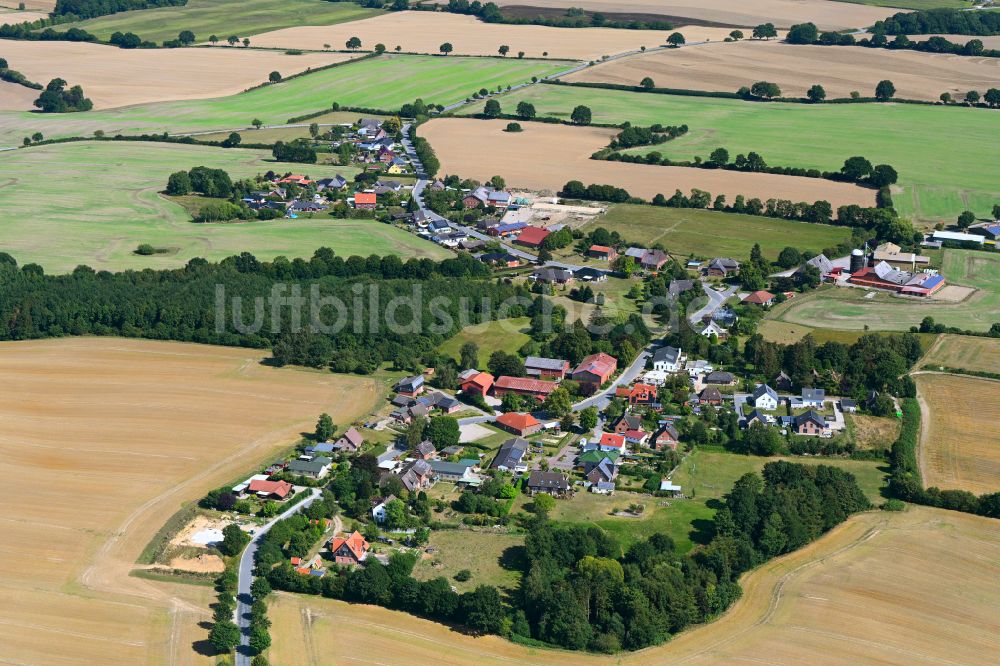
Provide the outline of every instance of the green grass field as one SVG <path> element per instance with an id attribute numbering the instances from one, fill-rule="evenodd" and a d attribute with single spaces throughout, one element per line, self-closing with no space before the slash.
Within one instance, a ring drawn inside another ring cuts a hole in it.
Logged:
<path id="1" fill-rule="evenodd" d="M 977 291 L 960 302 L 906 299 L 895 297 L 885 292 L 877 292 L 873 298 L 865 298 L 869 292 L 858 289 L 828 288 L 796 298 L 773 309 L 766 317 L 779 323 L 845 330 L 907 330 L 927 316 L 933 317 L 937 323 L 983 332 L 997 321 L 1000 310 L 1000 254 L 982 251 L 960 250 L 945 250 L 942 271 L 949 284 L 974 287 Z"/>
<path id="2" fill-rule="evenodd" d="M 427 546 L 438 549 L 434 554 L 422 556 L 413 571 L 413 576 L 419 580 L 427 580 L 443 576 L 461 592 L 473 589 L 479 585 L 493 585 L 506 590 L 514 591 L 521 579 L 520 571 L 501 565 L 501 560 L 507 551 L 519 548 L 524 542 L 524 535 L 496 534 L 463 530 L 433 530 Z M 470 570 L 473 575 L 470 580 L 463 582 L 454 580 L 454 574 L 464 569 Z"/>
<path id="3" fill-rule="evenodd" d="M 466 327 L 440 345 L 439 352 L 459 360 L 461 347 L 468 342 L 473 342 L 479 346 L 480 354 L 480 368 L 484 369 L 490 354 L 495 351 L 503 351 L 514 355 L 530 338 L 526 332 L 530 323 L 529 318 L 519 318 L 498 320 Z"/>
<path id="4" fill-rule="evenodd" d="M 825 248 L 837 245 L 850 237 L 850 230 L 844 227 L 810 224 L 756 216 L 738 215 L 699 209 L 681 209 L 634 205 L 617 205 L 610 208 L 608 213 L 588 223 L 585 227 L 604 227 L 611 231 L 617 231 L 628 241 L 649 245 L 660 243 L 672 253 L 682 256 L 693 254 L 702 257 L 725 256 L 746 257 L 755 243 L 759 243 L 766 258 L 775 259 L 782 249 L 789 246 L 818 253 Z"/>
<path id="5" fill-rule="evenodd" d="M 383 13 L 379 10 L 364 8 L 351 2 L 331 2 L 324 0 L 285 0 L 281 2 L 270 0 L 190 0 L 185 6 L 129 11 L 82 21 L 73 25 L 94 34 L 106 41 L 114 31 L 132 32 L 147 40 L 159 42 L 176 38 L 181 30 L 192 30 L 198 40 L 207 42 L 210 35 L 215 34 L 223 41 L 230 35 L 244 37 L 278 29 L 302 25 L 332 25 L 366 18 Z"/>
<path id="6" fill-rule="evenodd" d="M 572 109 L 580 103 L 592 108 L 594 122 L 620 122 L 628 120 L 636 124 L 688 124 L 690 133 L 668 143 L 636 151 L 656 150 L 669 157 L 679 159 L 706 158 L 715 147 L 726 147 L 733 158 L 737 153 L 758 152 L 771 165 L 838 170 L 848 156 L 863 155 L 875 163 L 888 163 L 899 171 L 901 191 L 893 197 L 901 214 L 923 220 L 953 219 L 966 208 L 985 218 L 995 203 L 1000 202 L 1000 160 L 995 159 L 993 143 L 983 138 L 1000 135 L 1000 115 L 981 109 L 896 104 L 816 105 L 747 102 L 736 100 L 648 94 L 547 85 L 533 86 L 500 98 L 503 109 L 512 110 L 521 99 L 534 103 L 538 114 L 568 119 Z"/>
<path id="7" fill-rule="evenodd" d="M 711 507 L 728 492 L 739 477 L 748 472 L 761 470 L 766 463 L 778 459 L 741 455 L 717 451 L 697 451 L 688 456 L 672 477 L 674 483 L 681 485 L 688 499 L 664 499 L 640 494 L 619 492 L 610 497 L 581 492 L 571 500 L 560 500 L 552 514 L 553 519 L 594 524 L 616 537 L 624 549 L 634 542 L 658 532 L 669 534 L 681 552 L 689 550 L 696 543 L 703 541 L 716 509 Z M 808 464 L 826 464 L 839 467 L 854 474 L 860 486 L 873 503 L 881 501 L 880 490 L 885 479 L 880 462 L 833 459 L 787 458 L 793 462 Z M 641 518 L 611 516 L 610 512 L 615 508 L 623 509 L 634 502 L 646 505 Z"/>
<path id="8" fill-rule="evenodd" d="M 324 70 L 278 84 L 227 97 L 203 100 L 169 102 L 72 114 L 40 114 L 25 112 L 0 112 L 0 147 L 19 145 L 24 136 L 40 131 L 48 138 L 71 136 L 89 136 L 97 129 L 111 135 L 118 133 L 167 132 L 176 133 L 247 128 L 255 117 L 267 124 L 285 124 L 288 118 L 328 108 L 335 102 L 348 106 L 394 110 L 418 97 L 429 103 L 447 104 L 462 100 L 482 87 L 493 88 L 515 84 L 565 68 L 565 63 L 515 59 L 387 55 Z"/>
<path id="9" fill-rule="evenodd" d="M 49 272 L 66 272 L 83 263 L 97 269 L 160 268 L 181 266 L 193 256 L 217 260 L 247 250 L 262 258 L 311 256 L 317 247 L 328 246 L 341 255 L 393 254 L 439 258 L 449 256 L 445 250 L 395 227 L 374 221 L 336 220 L 325 215 L 310 219 L 220 224 L 194 224 L 182 207 L 159 196 L 171 172 L 200 165 L 225 169 L 234 177 L 250 177 L 268 170 L 304 172 L 317 177 L 338 173 L 353 175 L 354 169 L 276 163 L 263 151 L 147 143 L 82 142 L 46 146 L 5 153 L 0 162 L 0 206 L 5 221 L 0 227 L 0 247 L 22 263 L 37 262 Z M 168 254 L 143 257 L 133 253 L 140 242 L 171 249 Z"/>

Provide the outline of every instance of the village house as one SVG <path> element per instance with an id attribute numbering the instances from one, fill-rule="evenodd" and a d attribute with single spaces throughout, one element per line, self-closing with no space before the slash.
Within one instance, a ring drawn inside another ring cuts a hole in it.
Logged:
<path id="1" fill-rule="evenodd" d="M 729 258 L 714 258 L 709 262 L 708 266 L 705 270 L 707 276 L 712 277 L 720 277 L 724 278 L 729 277 L 738 273 L 740 265 L 736 260 Z"/>
<path id="2" fill-rule="evenodd" d="M 517 257 L 506 252 L 492 252 L 483 254 L 478 257 L 480 261 L 488 265 L 501 268 L 515 268 L 521 266 L 521 260 Z"/>
<path id="3" fill-rule="evenodd" d="M 396 392 L 404 396 L 415 397 L 423 393 L 425 389 L 423 375 L 417 375 L 409 377 L 405 377 L 398 382 L 394 388 Z"/>
<path id="4" fill-rule="evenodd" d="M 525 361 L 525 371 L 528 376 L 554 380 L 562 380 L 570 368 L 569 362 L 562 359 L 556 359 L 532 356 L 528 356 Z"/>
<path id="5" fill-rule="evenodd" d="M 830 433 L 829 425 L 825 419 L 819 414 L 811 410 L 794 417 L 793 428 L 795 433 L 801 435 L 824 436 Z"/>
<path id="6" fill-rule="evenodd" d="M 655 434 L 652 441 L 652 447 L 657 451 L 661 451 L 667 447 L 675 451 L 679 443 L 679 434 L 675 427 L 672 423 L 665 423 Z"/>
<path id="7" fill-rule="evenodd" d="M 703 381 L 705 384 L 724 385 L 731 385 L 735 383 L 736 378 L 732 373 L 725 371 L 715 371 L 708 374 Z"/>
<path id="8" fill-rule="evenodd" d="M 703 359 L 690 360 L 690 359 L 685 362 L 684 369 L 692 379 L 700 376 L 709 374 L 714 371 L 714 367 L 707 361 Z"/>
<path id="9" fill-rule="evenodd" d="M 333 453 L 337 448 L 334 442 L 322 442 L 315 444 L 306 446 L 304 452 L 309 455 L 326 454 Z"/>
<path id="10" fill-rule="evenodd" d="M 304 476 L 309 478 L 320 479 L 325 477 L 328 473 L 332 462 L 331 458 L 322 456 L 318 456 L 310 460 L 298 459 L 290 461 L 287 470 L 290 474 Z"/>
<path id="11" fill-rule="evenodd" d="M 522 396 L 532 398 L 539 402 L 543 402 L 558 385 L 554 382 L 522 377 L 501 376 L 494 382 L 493 391 L 495 396 L 501 398 L 508 393 L 515 393 Z"/>
<path id="12" fill-rule="evenodd" d="M 670 346 L 666 346 L 656 350 L 653 355 L 653 368 L 659 371 L 671 373 L 680 371 L 684 364 L 685 359 L 681 349 Z"/>
<path id="13" fill-rule="evenodd" d="M 317 191 L 323 191 L 328 189 L 333 190 L 343 190 L 348 184 L 348 182 L 342 175 L 338 174 L 332 178 L 324 178 L 316 181 L 316 185 Z"/>
<path id="14" fill-rule="evenodd" d="M 373 506 L 371 512 L 373 518 L 377 524 L 384 524 L 386 517 L 386 506 L 391 502 L 397 498 L 393 495 L 390 495 L 382 500 L 381 498 L 373 500 Z"/>
<path id="15" fill-rule="evenodd" d="M 524 459 L 530 447 L 530 443 L 524 439 L 519 437 L 505 441 L 501 446 L 498 452 L 491 463 L 490 468 L 505 472 L 518 473 L 523 473 L 527 471 L 527 466 Z"/>
<path id="16" fill-rule="evenodd" d="M 629 430 L 623 433 L 627 444 L 630 444 L 637 447 L 641 446 L 645 446 L 649 438 L 649 434 L 643 430 L 639 429 L 637 430 Z"/>
<path id="17" fill-rule="evenodd" d="M 338 450 L 352 453 L 357 452 L 364 443 L 364 439 L 358 430 L 352 426 L 334 443 L 334 447 Z"/>
<path id="18" fill-rule="evenodd" d="M 374 210 L 377 206 L 377 195 L 373 192 L 356 192 L 353 198 L 354 208 L 360 210 Z"/>
<path id="19" fill-rule="evenodd" d="M 514 241 L 515 244 L 524 246 L 535 249 L 540 248 L 543 242 L 550 234 L 548 230 L 538 227 L 529 226 L 524 228 Z"/>
<path id="20" fill-rule="evenodd" d="M 629 405 L 653 405 L 657 403 L 657 388 L 655 385 L 643 383 L 637 383 L 630 387 L 618 387 L 616 391 L 616 397 L 621 397 L 627 400 Z"/>
<path id="21" fill-rule="evenodd" d="M 624 255 L 634 259 L 636 264 L 645 271 L 655 271 L 660 269 L 664 263 L 668 260 L 668 256 L 661 250 L 652 250 L 644 248 L 630 247 L 625 251 Z"/>
<path id="22" fill-rule="evenodd" d="M 755 424 L 758 424 L 762 426 L 769 426 L 773 421 L 773 417 L 770 417 L 759 410 L 753 409 L 750 413 L 745 416 L 741 424 L 744 429 L 749 428 Z"/>
<path id="23" fill-rule="evenodd" d="M 582 393 L 587 394 L 594 393 L 613 376 L 617 369 L 617 359 L 605 353 L 601 352 L 587 356 L 581 362 L 573 371 L 572 379 L 579 382 Z"/>
<path id="24" fill-rule="evenodd" d="M 790 402 L 792 409 L 807 408 L 823 408 L 826 398 L 824 389 L 802 388 L 800 396 L 791 398 Z"/>
<path id="25" fill-rule="evenodd" d="M 594 244 L 590 247 L 587 253 L 588 256 L 595 259 L 610 261 L 614 261 L 618 256 L 617 251 L 612 247 Z"/>
<path id="26" fill-rule="evenodd" d="M 258 479 L 254 479 L 247 485 L 246 494 L 252 494 L 262 499 L 284 501 L 293 490 L 293 485 L 285 481 L 273 481 Z"/>
<path id="27" fill-rule="evenodd" d="M 455 398 L 439 391 L 432 391 L 416 399 L 418 403 L 425 405 L 432 410 L 436 410 L 444 414 L 451 414 L 461 410 L 462 404 Z"/>
<path id="28" fill-rule="evenodd" d="M 742 299 L 743 303 L 762 306 L 763 307 L 770 307 L 775 301 L 775 295 L 765 290 L 758 290 L 748 295 Z"/>
<path id="29" fill-rule="evenodd" d="M 603 432 L 598 442 L 598 450 L 606 452 L 615 452 L 619 454 L 623 454 L 627 451 L 626 446 L 625 434 Z"/>
<path id="30" fill-rule="evenodd" d="M 557 497 L 563 497 L 569 492 L 570 486 L 567 478 L 565 474 L 557 472 L 549 472 L 538 470 L 533 470 L 530 474 L 527 483 L 527 490 L 530 495 L 536 495 L 542 493 Z"/>
<path id="31" fill-rule="evenodd" d="M 783 371 L 781 371 L 774 381 L 775 389 L 783 391 L 791 391 L 793 387 L 792 379 Z"/>
<path id="32" fill-rule="evenodd" d="M 602 482 L 609 483 L 613 483 L 617 476 L 619 471 L 618 466 L 611 457 L 604 456 L 594 464 L 590 466 L 590 470 L 586 472 L 585 477 L 590 484 L 597 484 Z"/>
<path id="33" fill-rule="evenodd" d="M 418 459 L 411 463 L 399 477 L 404 487 L 407 491 L 416 492 L 429 488 L 433 485 L 434 481 L 433 471 L 430 465 L 426 460 Z"/>
<path id="34" fill-rule="evenodd" d="M 497 225 L 490 228 L 487 233 L 491 236 L 502 237 L 510 237 L 515 235 L 529 225 L 523 222 L 512 222 Z"/>
<path id="35" fill-rule="evenodd" d="M 370 549 L 370 544 L 359 532 L 355 531 L 347 537 L 336 537 L 331 540 L 329 545 L 329 549 L 335 563 L 339 565 L 352 566 L 361 564 L 366 558 Z"/>
<path id="36" fill-rule="evenodd" d="M 674 497 L 680 496 L 682 493 L 682 486 L 673 484 L 671 480 L 667 478 L 661 478 L 659 489 L 660 491 L 668 494 Z"/>
<path id="37" fill-rule="evenodd" d="M 602 282 L 606 282 L 608 278 L 608 273 L 605 271 L 590 267 L 586 267 L 577 268 L 573 274 L 575 279 L 585 282 L 590 282 L 595 283 Z"/>
<path id="38" fill-rule="evenodd" d="M 460 391 L 469 394 L 477 394 L 485 397 L 488 392 L 492 389 L 494 382 L 494 378 L 489 372 L 482 372 L 475 369 L 469 369 L 459 375 Z"/>
<path id="39" fill-rule="evenodd" d="M 478 465 L 478 460 L 472 459 L 464 459 L 457 462 L 451 462 L 440 460 L 434 460 L 429 463 L 435 476 L 441 480 L 454 482 L 459 485 L 478 485 L 482 480 L 475 472 Z"/>
<path id="40" fill-rule="evenodd" d="M 605 480 L 612 481 L 618 475 L 618 465 L 617 461 L 619 456 L 618 452 L 603 452 L 596 449 L 592 449 L 581 454 L 577 459 L 576 468 L 584 474 L 592 483 L 597 481 L 589 477 L 596 468 L 601 467 L 602 471 L 597 475 Z"/>
<path id="41" fill-rule="evenodd" d="M 840 408 L 842 412 L 847 413 L 857 413 L 857 405 L 856 401 L 852 399 L 842 398 L 840 401 Z"/>
<path id="42" fill-rule="evenodd" d="M 567 270 L 556 268 L 549 268 L 547 267 L 538 269 L 532 273 L 531 278 L 533 281 L 545 284 L 552 284 L 565 285 L 571 283 L 574 278 L 573 273 Z"/>
<path id="43" fill-rule="evenodd" d="M 728 331 L 716 322 L 716 321 L 711 320 L 699 330 L 699 334 L 709 339 L 713 334 L 720 340 L 724 340 L 728 335 Z"/>
<path id="44" fill-rule="evenodd" d="M 529 413 L 507 412 L 498 417 L 495 423 L 497 426 L 511 433 L 522 437 L 526 437 L 536 433 L 542 428 L 542 424 Z"/>
<path id="45" fill-rule="evenodd" d="M 630 430 L 637 430 L 642 428 L 642 419 L 640 416 L 632 414 L 623 414 L 616 422 L 612 431 L 617 434 L 623 434 Z"/>
<path id="46" fill-rule="evenodd" d="M 751 404 L 757 409 L 768 411 L 773 411 L 777 408 L 779 400 L 777 393 L 772 388 L 765 384 L 760 384 L 755 389 L 748 401 Z"/>
<path id="47" fill-rule="evenodd" d="M 709 386 L 704 388 L 699 395 L 699 403 L 703 404 L 707 404 L 715 406 L 721 406 L 723 403 L 723 396 L 717 387 L 713 386 Z"/>
<path id="48" fill-rule="evenodd" d="M 417 445 L 412 455 L 417 459 L 426 461 L 435 457 L 436 453 L 436 449 L 433 444 L 433 443 L 428 440 L 424 440 Z"/>

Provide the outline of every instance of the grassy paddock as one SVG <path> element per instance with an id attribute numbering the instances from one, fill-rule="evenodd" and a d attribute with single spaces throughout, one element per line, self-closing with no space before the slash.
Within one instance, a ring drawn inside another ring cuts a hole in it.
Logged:
<path id="1" fill-rule="evenodd" d="M 942 271 L 949 283 L 973 287 L 978 291 L 960 302 L 946 302 L 932 299 L 922 300 L 905 299 L 881 292 L 870 298 L 866 298 L 867 291 L 859 289 L 823 289 L 797 298 L 772 310 L 766 318 L 785 324 L 846 330 L 907 330 L 927 316 L 933 317 L 937 323 L 978 331 L 988 330 L 997 320 L 997 313 L 1000 309 L 1000 254 L 982 251 L 960 250 L 946 250 L 943 257 Z"/>
<path id="2" fill-rule="evenodd" d="M 438 550 L 432 554 L 423 553 L 414 570 L 414 577 L 421 581 L 443 576 L 461 592 L 473 589 L 479 585 L 486 584 L 513 591 L 521 579 L 520 571 L 503 566 L 501 562 L 506 557 L 511 557 L 513 550 L 523 545 L 524 535 L 496 534 L 463 530 L 434 530 L 427 545 Z M 468 568 L 473 574 L 470 580 L 463 582 L 454 580 L 454 574 Z"/>
<path id="3" fill-rule="evenodd" d="M 893 198 L 900 213 L 922 219 L 952 219 L 968 207 L 981 216 L 989 215 L 991 205 L 1000 199 L 1000 161 L 994 159 L 991 143 L 981 138 L 1000 134 L 1000 115 L 979 109 L 893 104 L 840 104 L 818 105 L 746 102 L 741 100 L 676 96 L 544 85 L 515 92 L 499 100 L 505 110 L 512 110 L 521 99 L 534 103 L 539 115 L 568 119 L 573 108 L 580 103 L 592 108 L 594 122 L 620 122 L 628 120 L 636 124 L 688 124 L 689 134 L 662 145 L 637 149 L 642 152 L 654 150 L 674 159 L 707 158 L 711 151 L 720 146 L 727 148 L 731 156 L 755 150 L 770 164 L 829 170 L 839 169 L 846 158 L 861 154 L 876 163 L 889 163 L 899 171 L 901 191 Z"/>
<path id="4" fill-rule="evenodd" d="M 278 3 L 267 0 L 190 0 L 185 6 L 129 11 L 82 21 L 74 25 L 94 34 L 106 41 L 116 31 L 135 33 L 144 39 L 159 42 L 177 38 L 179 31 L 188 30 L 194 32 L 198 40 L 207 42 L 210 35 L 215 34 L 223 41 L 230 35 L 244 37 L 273 30 L 300 25 L 305 20 L 312 25 L 330 25 L 362 19 L 384 13 L 378 10 L 365 8 L 349 2 L 330 2 L 323 0 L 288 0 Z M 343 49 L 345 44 L 333 44 L 334 49 Z"/>
<path id="5" fill-rule="evenodd" d="M 514 355 L 530 338 L 526 332 L 530 323 L 530 318 L 520 318 L 496 320 L 463 328 L 458 334 L 450 338 L 440 345 L 439 351 L 459 361 L 461 347 L 468 342 L 473 342 L 479 346 L 480 367 L 484 369 L 490 354 L 495 351 L 503 351 Z"/>
<path id="6" fill-rule="evenodd" d="M 618 231 L 626 240 L 651 245 L 659 242 L 672 253 L 683 256 L 694 254 L 701 257 L 724 256 L 747 257 L 754 244 L 759 242 L 766 258 L 776 259 L 782 249 L 789 246 L 818 253 L 825 248 L 837 245 L 851 236 L 848 228 L 789 221 L 758 216 L 738 215 L 706 210 L 665 208 L 624 204 L 611 207 L 606 215 L 596 218 L 583 228 L 604 227 L 611 231 Z"/>
<path id="7" fill-rule="evenodd" d="M 987 338 L 951 335 L 942 335 L 939 340 L 920 361 L 920 365 L 925 368 L 945 367 L 988 372 L 1000 373 L 1000 340 L 993 338 Z"/>
<path id="8" fill-rule="evenodd" d="M 265 151 L 150 143 L 83 142 L 51 145 L 8 153 L 0 162 L 0 205 L 7 221 L 0 227 L 0 245 L 22 264 L 35 261 L 51 272 L 66 272 L 83 263 L 96 269 L 161 268 L 181 266 L 194 257 L 216 260 L 247 250 L 266 260 L 276 256 L 309 257 L 319 246 L 329 246 L 342 255 L 394 254 L 438 258 L 449 256 L 446 251 L 403 230 L 371 220 L 336 220 L 327 216 L 298 220 L 281 219 L 263 222 L 195 224 L 183 208 L 159 195 L 171 172 L 199 165 L 225 169 L 235 178 L 250 177 L 268 170 L 304 172 L 317 177 L 341 173 L 350 178 L 357 169 L 271 162 Z M 141 257 L 133 252 L 141 242 L 168 250 L 162 254 Z"/>
<path id="9" fill-rule="evenodd" d="M 178 133 L 214 130 L 244 130 L 255 117 L 267 124 L 284 124 L 288 118 L 328 108 L 335 102 L 348 106 L 392 110 L 421 97 L 425 102 L 445 105 L 462 100 L 484 87 L 489 89 L 526 82 L 533 76 L 541 77 L 565 68 L 566 63 L 516 59 L 415 56 L 393 54 L 323 70 L 237 95 L 212 99 L 160 103 L 74 114 L 38 114 L 26 112 L 0 112 L 0 146 L 20 145 L 22 137 L 40 131 L 48 138 L 91 135 L 96 129 L 109 133 Z"/>

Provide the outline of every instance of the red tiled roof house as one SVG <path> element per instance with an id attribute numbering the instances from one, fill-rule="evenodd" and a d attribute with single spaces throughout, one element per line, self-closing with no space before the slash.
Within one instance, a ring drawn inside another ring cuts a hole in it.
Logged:
<path id="1" fill-rule="evenodd" d="M 559 384 L 553 382 L 520 377 L 500 376 L 493 385 L 494 396 L 501 398 L 508 393 L 515 393 L 527 397 L 531 397 L 540 402 L 544 401 L 548 396 Z"/>
<path id="2" fill-rule="evenodd" d="M 513 243 L 533 248 L 539 248 L 542 243 L 551 232 L 542 228 L 529 226 L 524 229 Z"/>
<path id="3" fill-rule="evenodd" d="M 494 385 L 494 377 L 490 373 L 484 372 L 479 372 L 475 374 L 470 373 L 466 378 L 461 380 L 460 387 L 460 391 L 466 393 L 476 393 L 485 397 Z"/>
<path id="4" fill-rule="evenodd" d="M 617 359 L 603 352 L 585 357 L 572 373 L 572 379 L 580 383 L 581 390 L 585 393 L 594 393 L 613 376 L 617 368 Z"/>
<path id="5" fill-rule="evenodd" d="M 524 437 L 531 435 L 537 432 L 541 429 L 541 423 L 529 413 L 524 413 L 508 412 L 497 418 L 496 423 L 498 426 L 514 434 Z"/>
<path id="6" fill-rule="evenodd" d="M 331 540 L 330 545 L 330 550 L 335 562 L 342 565 L 353 565 L 360 564 L 367 556 L 370 545 L 359 532 L 355 531 L 347 537 L 336 537 Z"/>

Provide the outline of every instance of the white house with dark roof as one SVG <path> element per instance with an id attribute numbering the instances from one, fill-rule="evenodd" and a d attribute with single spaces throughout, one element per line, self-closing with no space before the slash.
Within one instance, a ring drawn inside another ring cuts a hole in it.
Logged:
<path id="1" fill-rule="evenodd" d="M 759 384 L 756 388 L 748 401 L 757 409 L 772 411 L 777 409 L 779 399 L 777 394 L 772 388 L 765 384 Z"/>
<path id="2" fill-rule="evenodd" d="M 653 366 L 654 370 L 671 373 L 680 371 L 684 365 L 684 358 L 681 349 L 670 346 L 666 346 L 655 351 L 653 355 Z"/>

